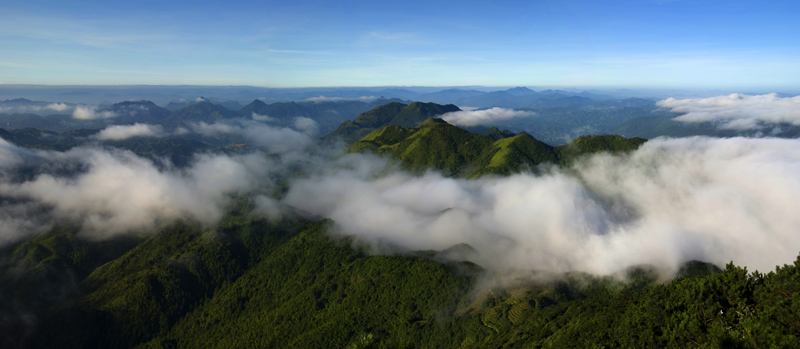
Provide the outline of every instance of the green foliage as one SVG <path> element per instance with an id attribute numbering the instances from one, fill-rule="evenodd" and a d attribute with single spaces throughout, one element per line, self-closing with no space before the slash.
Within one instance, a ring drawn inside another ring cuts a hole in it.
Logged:
<path id="1" fill-rule="evenodd" d="M 369 256 L 349 238 L 328 236 L 331 221 L 305 222 L 292 218 L 275 225 L 248 217 L 248 202 L 242 201 L 235 204 L 217 229 L 204 229 L 190 222 L 175 222 L 146 239 L 131 237 L 126 241 L 91 242 L 79 239 L 72 227 L 58 227 L 41 236 L 5 250 L 3 280 L 15 282 L 5 290 L 1 311 L 14 311 L 6 297 L 25 298 L 22 294 L 59 285 L 29 278 L 40 270 L 73 273 L 75 291 L 41 314 L 36 328 L 2 325 L 4 347 L 332 347 L 371 348 L 412 347 L 794 347 L 800 337 L 800 258 L 767 274 L 753 273 L 729 263 L 724 270 L 698 261 L 688 262 L 672 282 L 659 284 L 657 271 L 647 266 L 632 267 L 621 276 L 598 277 L 575 272 L 543 281 L 519 281 L 502 288 L 476 288 L 484 270 L 468 263 L 442 262 L 441 256 L 473 251 L 466 245 L 456 246 L 440 253 L 429 251 L 391 256 Z M 12 273 L 21 268 L 24 274 Z"/>
<path id="2" fill-rule="evenodd" d="M 41 314 L 51 307 L 59 305 L 84 293 L 79 282 L 101 265 L 122 255 L 144 239 L 136 236 L 124 236 L 102 241 L 91 241 L 77 235 L 78 227 L 67 225 L 57 225 L 45 232 L 16 246 L 8 247 L 0 251 L 0 347 L 17 347 L 28 329 L 24 325 L 30 322 L 31 314 Z"/>
<path id="3" fill-rule="evenodd" d="M 431 335 L 436 331 L 419 331 L 426 328 L 434 328 L 438 318 L 447 315 L 439 312 L 455 307 L 457 301 L 468 290 L 470 278 L 457 276 L 445 266 L 423 258 L 413 257 L 365 256 L 350 248 L 350 240 L 331 241 L 326 234 L 327 222 L 320 222 L 306 227 L 201 308 L 188 315 L 166 336 L 150 343 L 165 341 L 175 343 L 182 347 L 211 346 L 218 347 L 340 347 L 368 344 L 366 339 L 391 343 L 412 342 Z M 439 291 L 430 293 L 431 288 Z"/>
<path id="4" fill-rule="evenodd" d="M 514 135 L 496 129 L 487 136 L 478 135 L 449 124 L 440 119 L 431 118 L 411 129 L 392 125 L 377 129 L 349 146 L 348 151 L 353 152 L 371 151 L 381 154 L 386 154 L 400 161 L 404 169 L 419 173 L 432 168 L 442 171 L 445 175 L 475 178 L 485 175 L 506 175 L 527 170 L 537 171 L 538 166 L 545 164 L 562 164 L 567 165 L 584 155 L 602 151 L 619 152 L 635 150 L 647 140 L 639 138 L 626 139 L 619 136 L 584 136 L 565 146 L 553 147 L 537 140 L 525 133 Z"/>
<path id="5" fill-rule="evenodd" d="M 560 160 L 562 164 L 568 164 L 585 155 L 601 152 L 622 152 L 635 150 L 647 140 L 642 138 L 626 138 L 616 135 L 597 135 L 595 136 L 582 136 L 567 145 L 556 147 Z"/>
<path id="6" fill-rule="evenodd" d="M 340 139 L 350 144 L 368 135 L 375 130 L 382 127 L 392 125 L 408 128 L 413 127 L 417 125 L 425 120 L 444 113 L 459 110 L 455 105 L 441 105 L 433 103 L 429 103 L 413 102 L 407 105 L 396 102 L 392 102 L 377 107 L 371 110 L 358 115 L 353 121 L 345 121 L 333 132 L 322 138 L 325 140 L 335 140 Z"/>
<path id="7" fill-rule="evenodd" d="M 501 139 L 515 136 L 516 134 L 508 130 L 504 130 L 500 131 L 497 127 L 491 127 L 484 135 L 496 141 Z"/>

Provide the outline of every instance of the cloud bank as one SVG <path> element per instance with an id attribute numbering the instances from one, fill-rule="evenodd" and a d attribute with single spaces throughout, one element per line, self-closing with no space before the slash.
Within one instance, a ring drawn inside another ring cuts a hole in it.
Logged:
<path id="1" fill-rule="evenodd" d="M 112 118 L 118 116 L 117 114 L 112 111 L 106 110 L 102 111 L 98 111 L 97 107 L 89 106 L 79 106 L 75 108 L 73 114 L 73 118 L 81 120 L 101 119 Z"/>
<path id="2" fill-rule="evenodd" d="M 223 216 L 225 209 L 235 195 L 246 195 L 255 201 L 255 214 L 275 220 L 283 215 L 282 203 L 274 199 L 275 181 L 303 168 L 309 168 L 321 159 L 330 157 L 327 152 L 309 148 L 314 142 L 310 134 L 292 129 L 272 127 L 251 121 L 245 124 L 195 124 L 195 130 L 209 134 L 223 134 L 244 137 L 252 142 L 247 153 L 234 155 L 219 153 L 196 154 L 187 166 L 178 168 L 161 159 L 156 161 L 138 156 L 128 150 L 91 146 L 77 147 L 65 152 L 26 150 L 0 139 L 0 246 L 20 239 L 47 228 L 51 223 L 64 220 L 80 224 L 86 236 L 103 238 L 132 231 L 149 232 L 171 219 L 188 218 L 212 226 Z M 169 136 L 159 125 L 135 124 L 108 127 L 94 137 L 103 140 L 118 140 L 136 136 Z"/>
<path id="3" fill-rule="evenodd" d="M 189 125 L 191 131 L 207 136 L 232 135 L 239 135 L 249 144 L 260 148 L 268 153 L 275 154 L 304 151 L 310 148 L 315 142 L 313 138 L 318 130 L 318 125 L 314 120 L 302 117 L 296 117 L 294 123 L 295 129 L 286 127 L 277 127 L 250 120 L 239 120 L 227 122 L 211 123 L 202 122 Z"/>
<path id="4" fill-rule="evenodd" d="M 534 116 L 535 112 L 520 111 L 504 108 L 494 107 L 494 108 L 478 110 L 465 110 L 446 113 L 441 116 L 441 118 L 451 124 L 466 127 L 482 125 L 493 125 L 498 122 L 514 118 L 529 117 Z"/>
<path id="5" fill-rule="evenodd" d="M 750 130 L 763 128 L 763 124 L 788 124 L 800 126 L 800 96 L 792 97 L 778 97 L 776 93 L 761 95 L 753 95 L 735 94 L 707 98 L 687 99 L 680 99 L 670 98 L 657 102 L 658 106 L 675 112 L 684 114 L 674 119 L 678 121 L 693 123 L 712 122 L 722 129 L 741 130 Z"/>
<path id="6" fill-rule="evenodd" d="M 46 105 L 32 105 L 10 106 L 4 106 L 0 105 L 0 113 L 31 113 L 48 114 L 52 114 L 52 112 L 63 112 L 74 107 L 63 103 L 50 103 Z"/>
<path id="7" fill-rule="evenodd" d="M 800 141 L 783 139 L 731 139 L 689 138 L 652 140 L 629 156 L 598 155 L 575 167 L 571 173 L 555 169 L 544 175 L 520 174 L 508 177 L 467 180 L 447 178 L 433 172 L 417 177 L 393 171 L 386 175 L 385 163 L 358 155 L 345 157 L 335 166 L 292 184 L 284 202 L 307 215 L 332 218 L 346 234 L 354 234 L 367 241 L 400 246 L 409 249 L 444 249 L 460 243 L 469 244 L 479 252 L 475 262 L 493 271 L 540 270 L 557 272 L 580 271 L 598 274 L 611 274 L 632 265 L 650 264 L 674 273 L 683 262 L 698 259 L 721 265 L 731 261 L 764 271 L 794 260 L 800 250 L 800 217 L 793 212 L 800 202 Z"/>
<path id="8" fill-rule="evenodd" d="M 252 111 L 251 118 L 256 121 L 269 122 L 276 122 L 277 120 L 276 118 L 265 115 L 258 114 Z"/>
<path id="9" fill-rule="evenodd" d="M 162 127 L 157 125 L 153 125 L 138 123 L 131 125 L 116 125 L 107 127 L 98 133 L 95 137 L 99 140 L 122 140 L 133 137 L 160 137 L 166 135 Z"/>
<path id="10" fill-rule="evenodd" d="M 377 99 L 377 97 L 373 96 L 348 97 L 327 97 L 320 95 L 322 96 L 306 98 L 306 101 L 313 102 L 326 102 L 347 101 L 361 101 L 368 102 Z"/>
<path id="11" fill-rule="evenodd" d="M 800 202 L 800 139 L 705 138 L 659 139 L 648 141 L 638 150 L 625 156 L 595 155 L 569 169 L 544 169 L 539 176 L 530 173 L 470 180 L 447 178 L 434 171 L 418 177 L 400 171 L 384 159 L 364 154 L 339 155 L 335 150 L 317 148 L 309 130 L 272 127 L 251 120 L 233 123 L 195 124 L 192 130 L 212 135 L 234 135 L 244 137 L 259 150 L 240 155 L 200 154 L 186 167 L 159 166 L 128 151 L 81 147 L 65 152 L 28 151 L 0 141 L 0 243 L 15 240 L 60 219 L 82 222 L 87 234 L 100 238 L 129 231 L 148 231 L 171 219 L 187 217 L 213 226 L 220 219 L 232 195 L 247 195 L 254 201 L 254 214 L 278 220 L 288 210 L 312 218 L 332 218 L 343 232 L 379 246 L 396 246 L 413 250 L 441 250 L 466 242 L 478 252 L 469 259 L 494 272 L 579 271 L 610 275 L 632 265 L 649 264 L 673 272 L 684 262 L 696 259 L 722 265 L 730 261 L 763 271 L 794 260 L 800 250 L 800 217 L 793 212 Z M 304 176 L 291 180 L 283 200 L 273 196 L 277 181 L 300 173 Z M 17 170 L 34 168 L 25 175 L 16 175 Z M 307 120 L 295 119 L 300 126 Z"/>

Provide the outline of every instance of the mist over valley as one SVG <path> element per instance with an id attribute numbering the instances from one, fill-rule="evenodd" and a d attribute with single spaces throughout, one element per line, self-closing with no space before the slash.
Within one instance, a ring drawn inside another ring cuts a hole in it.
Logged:
<path id="1" fill-rule="evenodd" d="M 750 1 L 559 1 L 342 3 L 226 1 L 104 2 L 8 0 L 0 12 L 0 274 L 0 348 L 720 348 L 795 348 L 800 340 L 800 150 L 800 50 L 796 38 L 800 2 L 777 0 L 766 5 Z"/>

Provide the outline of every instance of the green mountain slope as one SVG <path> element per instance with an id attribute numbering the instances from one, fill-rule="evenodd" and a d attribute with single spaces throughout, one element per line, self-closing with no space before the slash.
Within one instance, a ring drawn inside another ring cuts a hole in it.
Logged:
<path id="1" fill-rule="evenodd" d="M 673 282 L 661 285 L 646 265 L 626 271 L 628 283 L 614 277 L 601 277 L 572 273 L 550 282 L 521 282 L 505 288 L 479 286 L 481 268 L 464 262 L 443 263 L 434 251 L 391 256 L 369 256 L 347 238 L 327 236 L 329 221 L 291 223 L 283 228 L 233 215 L 214 230 L 204 230 L 188 222 L 172 224 L 126 252 L 110 253 L 86 266 L 111 258 L 85 277 L 86 272 L 76 273 L 76 292 L 50 309 L 34 329 L 1 327 L 5 347 L 138 347 L 155 348 L 193 347 L 246 348 L 268 347 L 297 348 L 322 347 L 682 347 L 694 345 L 716 347 L 792 347 L 800 338 L 800 259 L 768 274 L 751 273 L 730 263 L 724 270 L 698 262 L 690 262 Z M 15 255 L 31 255 L 36 243 L 48 251 L 63 250 L 56 255 L 70 256 L 74 242 L 57 234 L 14 247 Z M 13 294 L 0 300 L 5 316 Z M 35 280 L 29 287 L 53 287 L 52 283 L 37 284 Z M 53 254 L 41 253 L 37 265 Z M 63 269 L 67 262 L 53 265 Z"/>
<path id="2" fill-rule="evenodd" d="M 491 127 L 484 135 L 496 141 L 497 140 L 504 138 L 511 137 L 515 135 L 516 134 L 508 130 L 500 130 L 496 127 Z"/>
<path id="3" fill-rule="evenodd" d="M 407 128 L 413 127 L 426 119 L 449 112 L 461 110 L 454 105 L 441 105 L 433 103 L 429 103 L 413 102 L 407 105 L 397 102 L 393 102 L 375 108 L 371 110 L 358 115 L 353 121 L 345 121 L 334 131 L 322 138 L 326 140 L 334 140 L 341 139 L 349 144 L 362 138 L 378 128 L 389 125 L 394 125 Z"/>
<path id="4" fill-rule="evenodd" d="M 442 333 L 433 330 L 441 319 L 446 319 L 469 289 L 471 277 L 456 275 L 450 267 L 419 257 L 367 256 L 349 247 L 351 240 L 332 242 L 326 234 L 326 221 L 308 226 L 207 303 L 180 321 L 169 334 L 150 342 L 154 348 L 166 342 L 181 347 L 213 346 L 217 348 L 246 347 L 341 348 L 367 334 L 389 346 L 399 346 L 430 341 Z M 438 290 L 432 293 L 425 290 Z"/>
<path id="5" fill-rule="evenodd" d="M 289 235 L 286 227 L 268 226 L 262 221 L 243 220 L 241 216 L 232 215 L 214 230 L 203 230 L 199 225 L 188 222 L 177 222 L 168 225 L 124 254 L 95 269 L 79 282 L 78 297 L 45 313 L 38 326 L 22 340 L 23 346 L 38 347 L 132 347 L 167 332 L 180 318 L 202 304 L 220 288 L 236 279 L 257 260 L 284 241 Z"/>
<path id="6" fill-rule="evenodd" d="M 386 154 L 401 161 L 402 166 L 407 170 L 414 172 L 421 172 L 434 167 L 446 175 L 473 178 L 488 174 L 505 175 L 528 169 L 535 170 L 538 165 L 550 163 L 555 164 L 569 164 L 581 155 L 603 151 L 614 152 L 634 150 L 646 140 L 639 138 L 628 139 L 618 136 L 584 136 L 565 146 L 553 147 L 537 140 L 525 133 L 514 135 L 497 131 L 485 136 L 472 133 L 447 123 L 440 119 L 431 118 L 413 128 L 404 128 L 397 126 L 386 126 L 376 130 L 350 145 L 348 149 L 351 152 L 372 151 L 381 154 Z"/>

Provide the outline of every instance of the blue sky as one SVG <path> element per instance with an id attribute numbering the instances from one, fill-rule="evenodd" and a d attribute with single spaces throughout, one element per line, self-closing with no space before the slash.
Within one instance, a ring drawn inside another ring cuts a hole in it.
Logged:
<path id="1" fill-rule="evenodd" d="M 7 84 L 149 84 L 248 85 L 272 87 L 336 86 L 453 86 L 457 85 L 516 86 L 707 88 L 780 90 L 800 88 L 800 1 L 707 1 L 634 0 L 628 1 L 530 1 L 510 2 L 468 1 L 446 2 L 427 1 L 387 2 L 370 1 L 308 2 L 229 1 L 223 2 L 143 1 L 102 3 L 91 1 L 5 1 L 0 7 L 0 82 Z"/>

